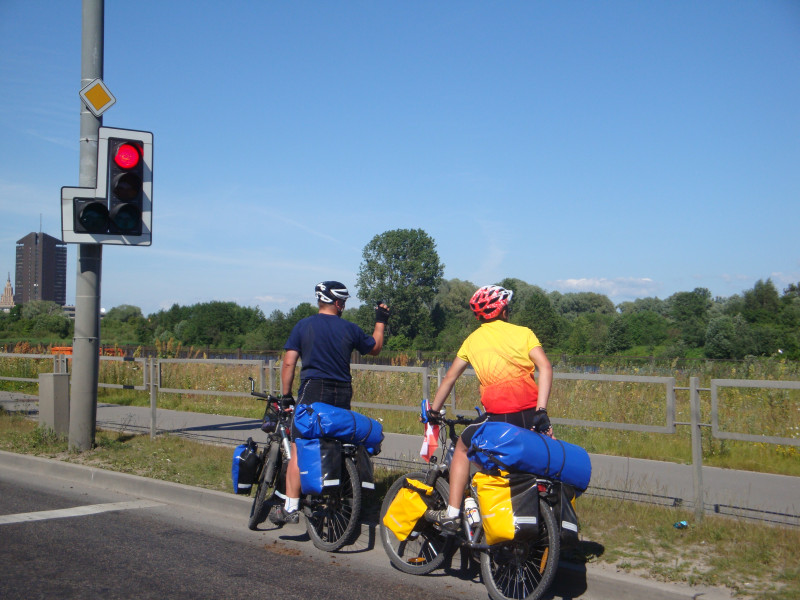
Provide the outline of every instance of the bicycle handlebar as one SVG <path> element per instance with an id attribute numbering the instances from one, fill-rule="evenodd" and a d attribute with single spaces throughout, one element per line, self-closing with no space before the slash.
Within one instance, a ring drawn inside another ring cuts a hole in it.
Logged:
<path id="1" fill-rule="evenodd" d="M 450 419 L 445 416 L 443 416 L 436 420 L 449 427 L 459 425 L 469 425 L 474 423 L 477 419 L 468 418 L 463 416 L 458 416 L 454 419 Z"/>
<path id="2" fill-rule="evenodd" d="M 253 378 L 249 377 L 251 385 L 251 390 L 250 395 L 265 400 L 272 403 L 277 403 L 281 409 L 285 409 L 296 404 L 294 398 L 284 398 L 273 396 L 273 395 L 255 391 L 255 382 Z"/>

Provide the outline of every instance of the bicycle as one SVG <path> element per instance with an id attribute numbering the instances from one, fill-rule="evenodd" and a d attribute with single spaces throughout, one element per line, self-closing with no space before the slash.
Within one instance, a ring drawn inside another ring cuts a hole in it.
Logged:
<path id="1" fill-rule="evenodd" d="M 361 505 L 361 481 L 356 464 L 357 445 L 342 443 L 342 467 L 340 484 L 317 495 L 303 495 L 300 500 L 300 509 L 305 519 L 307 532 L 313 544 L 323 551 L 335 551 L 353 542 L 359 532 Z M 270 424 L 264 428 L 268 438 L 260 453 L 260 466 L 256 476 L 257 488 L 248 523 L 249 529 L 254 530 L 265 521 L 272 507 L 284 501 L 286 467 L 291 457 L 291 445 L 290 430 L 295 402 L 291 399 L 278 398 L 255 390 L 255 381 L 250 378 L 252 396 L 266 400 L 265 422 Z"/>
<path id="2" fill-rule="evenodd" d="M 395 497 L 408 479 L 422 480 L 433 489 L 427 504 L 433 510 L 446 508 L 449 495 L 449 467 L 458 437 L 455 426 L 472 424 L 477 420 L 460 417 L 449 419 L 442 413 L 441 422 L 447 429 L 447 445 L 442 450 L 442 460 L 433 455 L 427 471 L 411 472 L 397 480 L 389 489 L 381 506 L 380 533 L 382 544 L 392 564 L 404 573 L 425 575 L 441 567 L 457 546 L 471 550 L 473 558 L 478 557 L 483 582 L 493 600 L 535 600 L 543 596 L 553 581 L 557 570 L 560 553 L 560 531 L 554 511 L 561 493 L 559 482 L 543 477 L 536 477 L 540 517 L 538 531 L 532 538 L 499 543 L 491 545 L 486 544 L 482 516 L 475 524 L 471 524 L 462 501 L 461 512 L 461 529 L 454 534 L 446 535 L 423 516 L 417 522 L 412 533 L 402 542 L 383 523 L 383 519 Z M 463 499 L 471 498 L 477 503 L 477 493 L 471 484 Z"/>

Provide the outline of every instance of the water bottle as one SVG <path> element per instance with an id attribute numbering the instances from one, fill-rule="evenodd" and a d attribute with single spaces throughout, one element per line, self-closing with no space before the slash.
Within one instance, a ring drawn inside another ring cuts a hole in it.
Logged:
<path id="1" fill-rule="evenodd" d="M 291 448 L 289 440 L 287 437 L 283 437 L 281 443 L 282 450 L 285 460 L 289 461 L 291 458 Z"/>
<path id="2" fill-rule="evenodd" d="M 470 495 L 464 499 L 464 510 L 465 516 L 469 524 L 473 527 L 478 525 L 481 520 L 480 513 L 476 502 Z"/>
<path id="3" fill-rule="evenodd" d="M 452 442 L 448 442 L 448 445 L 445 458 L 442 464 L 446 466 L 449 466 L 452 460 L 455 450 L 455 446 Z"/>

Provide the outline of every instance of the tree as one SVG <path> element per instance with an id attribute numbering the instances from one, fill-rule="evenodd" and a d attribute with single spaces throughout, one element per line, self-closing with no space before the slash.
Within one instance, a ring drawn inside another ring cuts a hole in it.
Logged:
<path id="1" fill-rule="evenodd" d="M 736 351 L 736 329 L 734 317 L 725 315 L 714 318 L 710 321 L 706 332 L 704 352 L 707 357 L 714 359 L 739 358 Z"/>
<path id="2" fill-rule="evenodd" d="M 610 323 L 605 348 L 606 354 L 614 354 L 629 349 L 632 345 L 630 332 L 628 330 L 627 321 L 620 316 L 616 316 Z"/>
<path id="3" fill-rule="evenodd" d="M 477 288 L 475 284 L 457 279 L 443 281 L 435 298 L 431 315 L 433 326 L 438 335 L 434 346 L 439 351 L 452 352 L 456 351 L 469 334 L 477 328 L 478 322 L 469 306 L 469 301 Z"/>
<path id="4" fill-rule="evenodd" d="M 390 323 L 391 333 L 404 335 L 412 340 L 431 327 L 430 315 L 434 298 L 442 279 L 444 268 L 436 251 L 434 241 L 423 229 L 396 229 L 376 235 L 364 248 L 356 286 L 359 298 L 372 307 L 382 300 L 389 305 L 392 312 Z"/>
<path id="5" fill-rule="evenodd" d="M 517 278 L 505 278 L 497 284 L 506 289 L 513 291 L 513 296 L 512 301 L 514 305 L 521 306 L 535 293 L 545 294 L 544 290 L 537 286 L 529 284 Z"/>
<path id="6" fill-rule="evenodd" d="M 564 294 L 556 293 L 551 294 L 551 301 L 555 310 L 566 318 L 573 319 L 581 315 L 590 313 L 607 314 L 609 315 L 617 313 L 614 305 L 608 297 L 604 295 L 591 292 L 565 293 Z"/>
<path id="7" fill-rule="evenodd" d="M 667 332 L 669 323 L 667 318 L 656 312 L 646 310 L 637 312 L 625 312 L 619 317 L 625 324 L 625 328 L 629 337 L 630 341 L 633 346 L 656 346 L 661 344 L 666 340 L 668 336 Z"/>
<path id="8" fill-rule="evenodd" d="M 618 307 L 620 312 L 624 315 L 624 314 L 644 312 L 651 312 L 665 316 L 668 314 L 667 302 L 654 297 L 647 297 L 631 301 L 621 303 Z"/>
<path id="9" fill-rule="evenodd" d="M 21 313 L 25 328 L 30 335 L 46 337 L 53 336 L 63 339 L 69 337 L 72 324 L 68 317 L 64 313 L 61 305 L 51 301 L 34 300 L 23 305 Z"/>
<path id="10" fill-rule="evenodd" d="M 704 288 L 697 288 L 691 292 L 679 292 L 671 296 L 668 300 L 670 304 L 670 316 L 680 330 L 681 340 L 690 348 L 702 347 L 704 343 L 708 321 L 708 312 L 711 306 L 711 294 L 709 290 Z"/>
<path id="11" fill-rule="evenodd" d="M 121 305 L 108 310 L 101 322 L 101 338 L 104 343 L 123 344 L 151 343 L 152 332 L 139 307 L 130 305 Z"/>
<path id="12" fill-rule="evenodd" d="M 111 309 L 105 314 L 104 321 L 113 320 L 121 322 L 127 322 L 139 318 L 143 318 L 143 317 L 140 307 L 124 304 Z"/>
<path id="13" fill-rule="evenodd" d="M 751 323 L 774 323 L 778 318 L 780 307 L 780 300 L 777 290 L 769 278 L 766 282 L 759 280 L 756 282 L 752 290 L 745 291 L 743 297 L 744 304 L 742 312 L 745 319 Z"/>
<path id="14" fill-rule="evenodd" d="M 603 352 L 608 341 L 609 325 L 614 316 L 595 313 L 587 313 L 579 316 L 569 323 L 570 332 L 565 344 L 568 351 L 575 354 L 598 354 Z"/>
<path id="15" fill-rule="evenodd" d="M 517 303 L 516 296 L 512 299 L 511 319 L 513 323 L 529 327 L 536 335 L 541 342 L 545 350 L 554 348 L 558 343 L 560 328 L 560 319 L 546 294 L 540 291 L 533 291 L 524 300 L 522 304 L 514 307 Z"/>

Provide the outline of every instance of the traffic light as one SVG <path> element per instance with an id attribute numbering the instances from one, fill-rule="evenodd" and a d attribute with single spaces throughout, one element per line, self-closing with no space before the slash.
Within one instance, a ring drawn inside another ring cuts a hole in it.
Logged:
<path id="1" fill-rule="evenodd" d="M 142 219 L 144 172 L 143 150 L 141 145 L 138 141 L 125 138 L 109 138 L 108 143 L 108 220 L 108 232 L 115 234 L 140 236 L 142 232 Z"/>
<path id="2" fill-rule="evenodd" d="M 62 240 L 68 243 L 89 243 L 131 245 L 150 245 L 152 240 L 152 196 L 153 138 L 152 133 L 114 128 L 99 127 L 96 189 L 78 188 L 62 188 Z"/>

